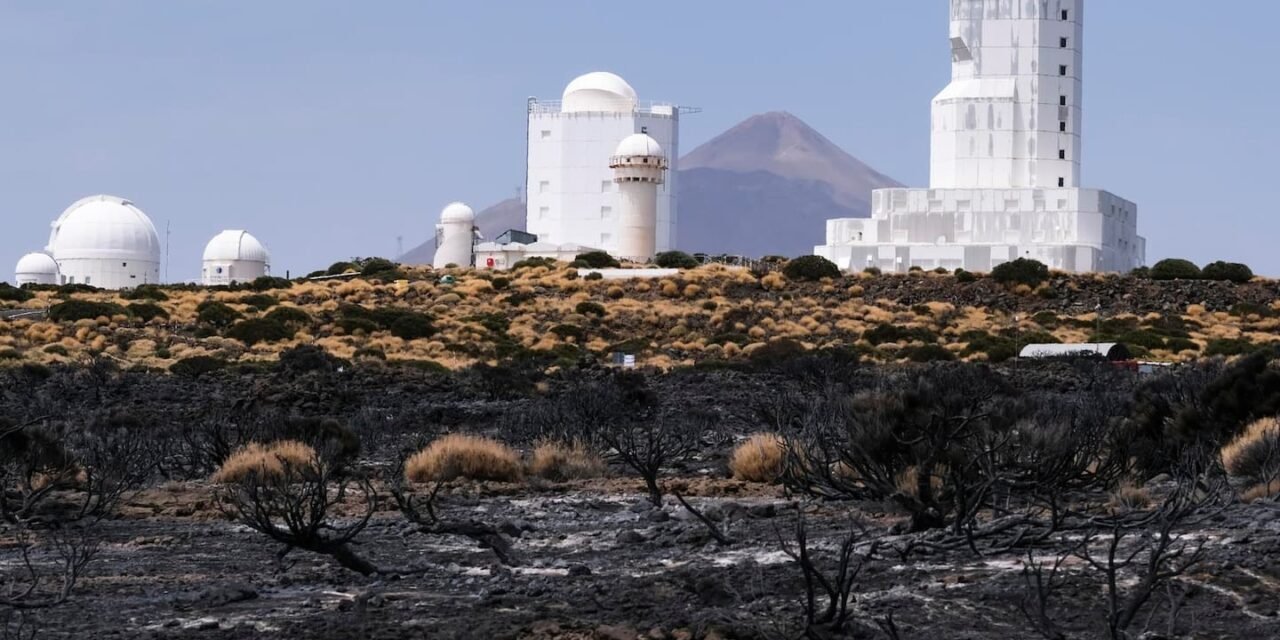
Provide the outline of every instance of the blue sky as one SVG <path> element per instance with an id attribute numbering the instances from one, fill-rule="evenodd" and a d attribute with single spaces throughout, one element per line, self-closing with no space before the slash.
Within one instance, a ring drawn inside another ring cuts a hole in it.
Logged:
<path id="1" fill-rule="evenodd" d="M 771 110 L 789 110 L 867 163 L 909 185 L 928 184 L 928 102 L 949 76 L 946 3 L 941 0 L 846 1 L 660 0 L 632 3 L 578 0 L 526 1 L 124 0 L 118 2 L 5 0 L 0 9 L 0 279 L 8 279 L 19 255 L 44 246 L 50 221 L 79 196 L 105 192 L 132 198 L 163 228 L 172 227 L 170 279 L 195 279 L 204 242 L 223 228 L 248 228 L 272 248 L 276 273 L 302 273 L 352 255 L 393 255 L 399 235 L 407 248 L 427 238 L 443 204 L 462 199 L 480 208 L 512 195 L 522 180 L 526 97 L 554 98 L 578 73 L 608 69 L 627 77 L 644 99 L 673 101 L 705 109 L 684 121 L 682 140 L 686 152 L 750 115 Z M 1280 224 L 1271 158 L 1280 143 L 1277 112 L 1280 2 L 1233 0 L 1230 11 L 1213 10 L 1201 0 L 1092 0 L 1087 8 L 1084 182 L 1138 202 L 1150 262 L 1167 256 L 1245 261 L 1269 275 L 1280 275 L 1280 253 L 1273 249 Z"/>

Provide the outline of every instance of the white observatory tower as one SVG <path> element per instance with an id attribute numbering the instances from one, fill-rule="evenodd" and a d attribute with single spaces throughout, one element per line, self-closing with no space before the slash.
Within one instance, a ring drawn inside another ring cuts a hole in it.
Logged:
<path id="1" fill-rule="evenodd" d="M 15 269 L 15 281 L 19 287 L 26 284 L 45 285 L 60 285 L 59 267 L 53 257 L 45 253 L 36 252 L 25 255 L 19 261 Z"/>
<path id="2" fill-rule="evenodd" d="M 616 257 L 643 263 L 652 259 L 656 251 L 656 234 L 659 186 L 664 184 L 667 162 L 662 149 L 658 142 L 648 135 L 640 133 L 627 137 L 617 147 L 609 165 L 614 171 L 614 181 L 617 185 L 621 196 L 616 251 Z"/>
<path id="3" fill-rule="evenodd" d="M 636 91 L 623 78 L 608 72 L 596 72 L 577 77 L 566 87 L 560 101 L 529 100 L 526 193 L 526 231 L 537 236 L 539 242 L 563 245 L 573 244 L 602 249 L 614 255 L 621 251 L 617 230 L 622 198 L 608 162 L 621 140 L 641 132 L 656 140 L 666 152 L 670 171 L 664 184 L 659 185 L 657 197 L 656 247 L 659 252 L 673 249 L 677 219 L 677 191 L 680 117 L 698 110 L 669 104 L 641 102 Z"/>
<path id="4" fill-rule="evenodd" d="M 270 256 L 268 250 L 253 236 L 244 230 L 226 230 L 211 239 L 204 250 L 202 265 L 202 283 L 207 286 L 229 285 L 233 283 L 247 283 L 270 273 Z"/>
<path id="5" fill-rule="evenodd" d="M 106 289 L 130 288 L 145 284 L 158 284 L 160 279 L 161 243 L 152 221 L 130 201 L 115 196 L 98 195 L 85 198 L 73 204 L 53 223 L 47 250 L 58 264 L 61 281 L 66 284 L 84 284 Z"/>
<path id="6" fill-rule="evenodd" d="M 441 214 L 440 222 L 436 227 L 436 250 L 432 267 L 439 269 L 452 264 L 459 267 L 470 267 L 473 263 L 474 231 L 475 214 L 472 208 L 460 202 L 454 202 L 445 207 Z"/>
<path id="7" fill-rule="evenodd" d="M 871 219 L 850 218 L 827 220 L 826 243 L 814 251 L 845 269 L 878 268 L 885 271 L 943 268 L 985 272 L 1003 263 L 1022 258 L 1036 259 L 1054 269 L 1077 272 L 1126 272 L 1145 263 L 1145 239 L 1137 234 L 1138 205 L 1101 189 L 1081 188 L 1082 123 L 1084 62 L 1084 0 L 950 0 L 951 82 L 932 100 L 930 188 L 883 189 L 872 192 Z"/>

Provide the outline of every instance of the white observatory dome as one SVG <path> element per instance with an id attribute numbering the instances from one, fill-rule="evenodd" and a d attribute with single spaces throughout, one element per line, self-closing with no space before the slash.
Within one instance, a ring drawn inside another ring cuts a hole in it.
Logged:
<path id="1" fill-rule="evenodd" d="M 270 254 L 263 244 L 245 230 L 224 230 L 211 239 L 204 249 L 202 271 L 202 283 L 208 286 L 226 285 L 236 282 L 250 282 L 269 273 Z"/>
<path id="2" fill-rule="evenodd" d="M 614 154 L 619 157 L 637 156 L 664 157 L 664 152 L 660 144 L 653 138 L 647 134 L 639 133 L 627 137 L 620 142 Z"/>
<path id="3" fill-rule="evenodd" d="M 20 286 L 26 284 L 39 284 L 54 285 L 59 284 L 59 267 L 55 260 L 49 255 L 45 253 L 29 253 L 19 260 L 15 269 L 15 281 Z"/>
<path id="4" fill-rule="evenodd" d="M 462 222 L 469 222 L 475 220 L 475 214 L 472 208 L 465 204 L 460 202 L 455 202 L 446 206 L 441 213 L 441 223 Z"/>
<path id="5" fill-rule="evenodd" d="M 581 76 L 573 80 L 566 88 L 563 94 L 561 110 L 566 113 L 590 112 L 630 113 L 636 109 L 639 102 L 637 93 L 624 79 L 612 73 L 604 72 L 593 72 Z"/>
<path id="6" fill-rule="evenodd" d="M 51 253 L 67 283 L 87 284 L 103 288 L 113 289 L 158 283 L 162 245 L 152 221 L 130 201 L 110 195 L 98 195 L 82 199 L 69 207 L 53 224 L 47 251 Z"/>

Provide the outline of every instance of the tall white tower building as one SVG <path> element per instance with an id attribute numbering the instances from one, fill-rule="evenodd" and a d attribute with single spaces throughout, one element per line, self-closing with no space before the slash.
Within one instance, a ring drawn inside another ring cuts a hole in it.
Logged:
<path id="1" fill-rule="evenodd" d="M 952 81 L 932 102 L 930 189 L 886 189 L 872 192 L 872 218 L 828 220 L 827 243 L 814 251 L 849 270 L 872 266 L 888 271 L 939 267 L 986 271 L 1003 262 L 1026 256 L 1066 271 L 1127 271 L 1145 262 L 1145 240 L 1137 234 L 1137 205 L 1105 191 L 1081 188 L 1084 0 L 950 0 Z"/>
<path id="2" fill-rule="evenodd" d="M 622 197 L 609 162 L 621 140 L 641 132 L 653 138 L 667 153 L 669 175 L 657 192 L 656 251 L 671 250 L 676 237 L 677 209 L 676 195 L 679 149 L 679 122 L 681 114 L 697 111 L 673 105 L 641 102 L 635 90 L 623 79 L 611 73 L 597 72 L 578 77 L 567 86 L 560 102 L 531 99 L 528 104 L 528 151 L 526 185 L 526 231 L 536 235 L 540 243 L 576 244 L 616 253 L 621 249 L 618 227 Z"/>
<path id="3" fill-rule="evenodd" d="M 642 263 L 652 259 L 656 252 L 656 232 L 659 188 L 664 184 L 667 165 L 667 160 L 659 143 L 647 134 L 635 134 L 624 139 L 618 146 L 609 164 L 614 171 L 614 181 L 618 186 L 621 198 L 618 229 L 618 240 L 614 256 Z"/>
<path id="4" fill-rule="evenodd" d="M 453 202 L 443 209 L 440 222 L 436 227 L 436 250 L 433 261 L 433 267 L 439 269 L 451 265 L 462 267 L 472 266 L 473 256 L 475 213 L 471 207 L 459 202 Z"/>

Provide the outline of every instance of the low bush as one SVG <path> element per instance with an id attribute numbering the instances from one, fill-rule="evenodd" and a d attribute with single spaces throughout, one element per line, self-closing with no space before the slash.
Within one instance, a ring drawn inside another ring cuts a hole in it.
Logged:
<path id="1" fill-rule="evenodd" d="M 503 277 L 494 277 L 491 281 L 491 285 L 494 290 L 503 290 L 508 288 L 511 282 L 509 278 Z"/>
<path id="2" fill-rule="evenodd" d="M 1208 342 L 1203 354 L 1210 357 L 1215 356 L 1232 356 L 1247 355 L 1258 351 L 1261 347 L 1253 343 L 1246 339 L 1215 339 Z"/>
<path id="3" fill-rule="evenodd" d="M 618 268 L 621 266 L 618 260 L 604 251 L 592 251 L 577 255 L 574 262 L 583 264 L 590 268 L 600 269 L 607 268 Z"/>
<path id="4" fill-rule="evenodd" d="M 1232 306 L 1229 311 L 1230 315 L 1242 318 L 1247 318 L 1254 315 L 1264 318 L 1274 317 L 1275 312 L 1270 306 L 1248 302 L 1241 302 Z"/>
<path id="5" fill-rule="evenodd" d="M 342 261 L 331 264 L 325 273 L 327 275 L 339 275 L 354 271 L 359 272 L 358 266 L 351 262 Z"/>
<path id="6" fill-rule="evenodd" d="M 1220 454 L 1224 468 L 1231 476 L 1246 479 L 1252 483 L 1266 483 L 1280 479 L 1280 419 L 1268 417 L 1252 423 L 1237 437 L 1221 449 Z"/>
<path id="7" fill-rule="evenodd" d="M 25 302 L 35 297 L 34 294 L 24 289 L 20 288 L 14 287 L 4 282 L 0 282 L 0 301 L 21 302 Z"/>
<path id="8" fill-rule="evenodd" d="M 1249 266 L 1243 264 L 1218 261 L 1206 265 L 1202 271 L 1203 279 L 1218 281 L 1227 281 L 1239 284 L 1247 283 L 1253 279 L 1254 274 Z"/>
<path id="9" fill-rule="evenodd" d="M 692 256 L 684 252 L 678 251 L 669 251 L 659 253 L 655 256 L 654 261 L 657 266 L 662 268 L 681 269 L 692 269 L 699 266 L 698 260 Z"/>
<path id="10" fill-rule="evenodd" d="M 967 283 L 974 282 L 979 279 L 977 275 L 961 268 L 957 268 L 954 275 L 958 283 Z"/>
<path id="11" fill-rule="evenodd" d="M 1131 481 L 1124 481 L 1111 492 L 1108 506 L 1113 513 L 1124 513 L 1143 510 L 1150 506 L 1152 502 L 1151 495 L 1146 488 Z"/>
<path id="12" fill-rule="evenodd" d="M 516 482 L 522 478 L 522 468 L 519 455 L 511 448 L 500 442 L 487 438 L 464 434 L 450 434 L 437 439 L 407 460 L 405 468 L 406 481 L 417 483 L 454 480 L 459 478 L 507 482 Z"/>
<path id="13" fill-rule="evenodd" d="M 68 350 L 63 345 L 57 344 L 51 344 L 44 347 L 42 351 L 49 354 L 63 356 L 68 356 L 69 354 Z"/>
<path id="14" fill-rule="evenodd" d="M 311 323 L 311 316 L 301 309 L 296 307 L 282 306 L 273 309 L 263 317 L 267 320 L 274 321 L 286 326 L 292 327 L 298 329 L 308 327 Z"/>
<path id="15" fill-rule="evenodd" d="M 314 463 L 317 458 L 315 449 L 301 442 L 288 440 L 262 444 L 254 442 L 240 448 L 228 457 L 210 479 L 212 483 L 221 484 L 241 482 L 252 477 L 263 479 L 276 479 L 284 477 L 291 470 L 296 471 Z"/>
<path id="16" fill-rule="evenodd" d="M 7 347 L 5 348 L 0 348 L 0 360 L 18 360 L 22 359 L 22 353 L 15 348 Z"/>
<path id="17" fill-rule="evenodd" d="M 224 303 L 213 300 L 206 300 L 197 306 L 197 318 L 200 323 L 215 327 L 226 327 L 230 326 L 243 317 L 241 313 Z"/>
<path id="18" fill-rule="evenodd" d="M 986 355 L 989 362 L 997 363 L 1009 360 L 1017 356 L 1017 343 L 1012 339 L 1006 337 L 994 335 L 980 331 L 973 331 L 965 333 L 961 338 L 968 344 L 960 354 L 966 357 L 980 353 Z"/>
<path id="19" fill-rule="evenodd" d="M 590 301 L 581 301 L 575 307 L 575 313 L 583 315 L 593 315 L 598 317 L 602 317 L 606 315 L 606 310 L 604 306 L 598 303 Z"/>
<path id="20" fill-rule="evenodd" d="M 177 361 L 170 366 L 169 371 L 173 374 L 188 377 L 195 378 L 208 373 L 226 368 L 227 362 L 220 359 L 208 356 L 194 356 Z"/>
<path id="21" fill-rule="evenodd" d="M 420 313 L 412 312 L 400 316 L 393 321 L 388 328 L 394 336 L 406 340 L 413 340 L 432 337 L 437 331 L 430 317 Z"/>
<path id="22" fill-rule="evenodd" d="M 388 259 L 377 257 L 366 259 L 360 266 L 360 272 L 362 276 L 369 277 L 379 276 L 388 272 L 393 272 L 397 270 L 400 265 Z"/>
<path id="23" fill-rule="evenodd" d="M 1182 259 L 1165 259 L 1156 263 L 1150 270 L 1150 279 L 1159 281 L 1180 280 L 1197 280 L 1202 278 L 1203 274 L 1200 268 L 1190 261 Z"/>
<path id="24" fill-rule="evenodd" d="M 728 466 L 734 479 L 751 482 L 770 483 L 777 481 L 785 471 L 787 456 L 786 444 L 779 435 L 771 433 L 758 433 L 753 435 L 734 449 Z"/>
<path id="25" fill-rule="evenodd" d="M 602 273 L 596 272 L 592 272 L 584 276 L 584 280 L 589 281 L 599 281 L 605 279 Z"/>
<path id="26" fill-rule="evenodd" d="M 863 333 L 862 338 L 874 345 L 878 346 L 889 343 L 915 342 L 936 343 L 938 337 L 935 333 L 924 327 L 905 328 L 894 324 L 883 323 L 879 324 Z"/>
<path id="27" fill-rule="evenodd" d="M 142 285 L 130 290 L 126 291 L 121 294 L 122 298 L 128 300 L 138 300 L 165 301 L 169 300 L 169 296 L 156 285 Z"/>
<path id="28" fill-rule="evenodd" d="M 904 357 L 910 361 L 918 363 L 941 362 L 948 362 L 956 360 L 955 354 L 940 345 L 931 343 L 918 346 L 909 346 L 903 349 L 899 352 L 899 356 Z"/>
<path id="29" fill-rule="evenodd" d="M 156 318 L 169 319 L 170 315 L 166 310 L 156 304 L 148 303 L 133 303 L 127 306 L 128 313 L 134 317 L 144 322 L 149 322 Z"/>
<path id="30" fill-rule="evenodd" d="M 796 258 L 787 262 L 783 269 L 783 275 L 792 281 L 818 281 L 824 278 L 839 278 L 841 274 L 837 265 L 823 257 L 811 255 Z"/>
<path id="31" fill-rule="evenodd" d="M 566 339 L 572 338 L 580 342 L 585 338 L 586 334 L 582 328 L 574 325 L 564 324 L 553 327 L 550 331 L 561 338 Z"/>
<path id="32" fill-rule="evenodd" d="M 1048 280 L 1050 276 L 1048 266 L 1036 260 L 1025 258 L 1019 258 L 1012 261 L 1003 263 L 995 267 L 991 272 L 992 279 L 1002 284 L 1009 285 L 1015 285 L 1020 284 L 1035 287 Z"/>
<path id="33" fill-rule="evenodd" d="M 605 460 L 596 452 L 579 443 L 570 445 L 558 442 L 543 442 L 536 446 L 532 454 L 529 465 L 529 475 L 557 482 L 572 480 L 596 478 L 606 475 L 607 467 Z"/>
<path id="34" fill-rule="evenodd" d="M 262 342 L 275 342 L 290 339 L 295 335 L 295 331 L 280 322 L 265 318 L 252 318 L 238 322 L 227 330 L 226 336 L 238 340 L 251 347 Z"/>
<path id="35" fill-rule="evenodd" d="M 266 310 L 278 304 L 278 299 L 273 296 L 261 293 L 257 293 L 244 296 L 238 299 L 239 303 L 253 307 L 260 310 Z"/>
<path id="36" fill-rule="evenodd" d="M 260 276 L 254 280 L 248 285 L 250 289 L 259 292 L 281 289 L 288 289 L 294 285 L 291 281 L 284 278 L 269 276 Z"/>
<path id="37" fill-rule="evenodd" d="M 556 264 L 555 259 L 542 257 L 532 257 L 517 261 L 510 269 L 515 270 L 541 267 L 554 268 Z"/>
<path id="38" fill-rule="evenodd" d="M 72 322 L 87 319 L 91 320 L 101 317 L 111 317 L 119 315 L 128 315 L 128 311 L 123 306 L 113 303 L 99 302 L 80 300 L 68 300 L 68 301 L 54 305 L 49 309 L 48 314 L 49 319 L 58 322 Z"/>

